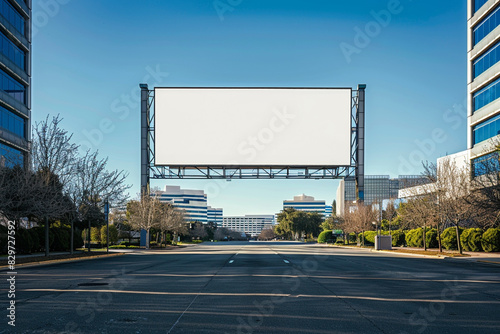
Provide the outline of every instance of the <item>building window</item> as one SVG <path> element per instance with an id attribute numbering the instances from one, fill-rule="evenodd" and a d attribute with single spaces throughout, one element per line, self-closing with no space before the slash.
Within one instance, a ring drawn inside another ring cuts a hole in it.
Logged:
<path id="1" fill-rule="evenodd" d="M 18 165 L 22 167 L 23 167 L 24 163 L 24 156 L 22 152 L 16 149 L 4 144 L 0 143 L 0 166 L 11 167 Z"/>
<path id="2" fill-rule="evenodd" d="M 477 12 L 488 0 L 474 0 L 474 12 L 473 14 Z"/>
<path id="3" fill-rule="evenodd" d="M 500 78 L 499 78 L 484 88 L 477 92 L 473 96 L 473 106 L 475 112 L 500 97 Z"/>
<path id="4" fill-rule="evenodd" d="M 476 60 L 474 61 L 473 68 L 473 78 L 476 78 L 498 62 L 500 59 L 500 42 L 496 43 L 489 51 Z"/>
<path id="5" fill-rule="evenodd" d="M 0 51 L 8 58 L 24 71 L 25 69 L 25 53 L 19 48 L 9 39 L 2 33 L 0 33 Z"/>
<path id="6" fill-rule="evenodd" d="M 473 44 L 475 45 L 478 43 L 498 26 L 500 22 L 500 7 L 499 7 L 480 22 L 473 30 Z"/>
<path id="7" fill-rule="evenodd" d="M 24 36 L 25 36 L 25 20 L 17 10 L 6 0 L 0 0 L 0 13 L 8 22 L 14 26 L 14 28 Z"/>
<path id="8" fill-rule="evenodd" d="M 500 170 L 499 157 L 498 152 L 493 152 L 486 155 L 472 160 L 472 164 L 473 174 L 475 177 L 499 171 Z"/>
<path id="9" fill-rule="evenodd" d="M 474 145 L 491 138 L 499 134 L 500 134 L 500 115 L 498 115 L 481 123 L 473 127 L 473 145 Z"/>
<path id="10" fill-rule="evenodd" d="M 21 117 L 18 116 L 6 109 L 0 106 L 0 127 L 1 127 L 21 137 L 25 138 L 25 120 Z"/>

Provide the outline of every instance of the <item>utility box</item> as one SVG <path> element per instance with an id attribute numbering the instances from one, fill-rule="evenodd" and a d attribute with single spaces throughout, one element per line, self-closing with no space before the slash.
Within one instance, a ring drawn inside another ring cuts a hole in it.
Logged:
<path id="1" fill-rule="evenodd" d="M 390 235 L 376 235 L 375 238 L 375 250 L 392 250 L 392 236 Z"/>

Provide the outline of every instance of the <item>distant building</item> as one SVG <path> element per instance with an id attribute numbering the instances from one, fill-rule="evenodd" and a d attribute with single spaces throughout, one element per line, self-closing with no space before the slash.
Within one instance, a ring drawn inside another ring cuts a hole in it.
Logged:
<path id="1" fill-rule="evenodd" d="M 31 136 L 31 13 L 31 0 L 0 0 L 0 166 L 12 166 L 16 165 L 27 166 L 29 157 Z"/>
<path id="2" fill-rule="evenodd" d="M 294 200 L 283 200 L 283 210 L 287 208 L 293 208 L 296 210 L 301 211 L 312 212 L 316 212 L 325 217 L 325 210 L 326 206 L 324 200 L 315 200 L 315 198 L 311 196 L 307 196 L 304 194 L 298 196 L 294 196 Z"/>
<path id="3" fill-rule="evenodd" d="M 392 179 L 387 175 L 365 175 L 365 188 L 364 203 L 367 205 L 377 205 L 385 200 L 398 199 L 398 191 L 401 189 L 424 183 L 425 181 L 423 177 L 415 175 L 408 175 L 400 176 L 396 179 Z M 356 202 L 355 179 L 351 176 L 340 181 L 337 191 L 337 210 L 336 215 L 342 215 L 350 208 L 356 206 Z"/>
<path id="4" fill-rule="evenodd" d="M 333 207 L 328 205 L 326 205 L 325 208 L 325 218 L 328 218 L 332 216 L 333 212 Z"/>
<path id="5" fill-rule="evenodd" d="M 172 204 L 177 209 L 184 211 L 186 222 L 200 222 L 206 224 L 208 221 L 207 210 L 208 212 L 207 201 L 207 195 L 201 190 L 181 189 L 180 186 L 166 186 L 164 191 L 158 192 L 159 196 L 161 202 L 167 202 Z"/>
<path id="6" fill-rule="evenodd" d="M 237 232 L 244 233 L 248 236 L 255 237 L 259 235 L 263 229 L 268 228 L 273 226 L 275 222 L 274 215 L 246 215 L 244 216 L 233 216 L 223 217 L 222 226 L 229 229 Z"/>
<path id="7" fill-rule="evenodd" d="M 217 226 L 221 226 L 223 221 L 223 209 L 221 208 L 213 208 L 210 206 L 208 206 L 207 209 L 207 222 L 210 223 L 214 223 L 216 227 Z"/>

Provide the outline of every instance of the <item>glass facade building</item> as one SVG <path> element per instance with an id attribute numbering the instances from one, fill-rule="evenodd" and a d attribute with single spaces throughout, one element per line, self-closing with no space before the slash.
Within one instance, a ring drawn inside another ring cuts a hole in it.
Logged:
<path id="1" fill-rule="evenodd" d="M 468 91 L 470 103 L 468 107 L 468 149 L 470 153 L 471 165 L 474 175 L 480 175 L 499 162 L 491 163 L 497 156 L 491 143 L 492 139 L 497 140 L 500 133 L 500 37 L 498 25 L 500 25 L 500 5 L 499 1 L 475 0 L 468 0 L 468 7 L 468 51 Z M 484 168 L 487 162 L 489 168 Z"/>
<path id="2" fill-rule="evenodd" d="M 367 205 L 377 205 L 385 200 L 393 200 L 398 199 L 398 193 L 400 189 L 424 183 L 426 181 L 421 176 L 415 175 L 401 175 L 395 179 L 391 179 L 389 175 L 365 175 L 365 196 L 364 203 Z M 352 176 L 340 181 L 337 191 L 337 196 L 336 200 L 337 206 L 337 215 L 342 215 L 347 211 L 356 206 L 356 193 L 355 180 Z"/>
<path id="3" fill-rule="evenodd" d="M 16 165 L 27 166 L 29 158 L 31 135 L 31 5 L 31 0 L 0 0 L 0 165 L 10 167 Z"/>

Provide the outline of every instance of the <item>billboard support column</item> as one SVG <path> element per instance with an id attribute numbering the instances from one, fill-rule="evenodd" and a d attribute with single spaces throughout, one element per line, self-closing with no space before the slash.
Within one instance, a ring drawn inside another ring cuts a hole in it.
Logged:
<path id="1" fill-rule="evenodd" d="M 365 142 L 365 93 L 366 85 L 361 83 L 358 87 L 358 97 L 357 120 L 356 128 L 357 136 L 357 146 L 355 172 L 356 192 L 357 190 L 356 198 L 358 202 L 363 203 L 364 201 L 364 186 L 365 166 L 364 162 Z"/>
<path id="2" fill-rule="evenodd" d="M 148 113 L 149 105 L 149 90 L 147 84 L 140 84 L 141 92 L 141 193 L 148 192 L 149 190 L 149 149 L 148 132 L 149 134 L 149 111 Z"/>

